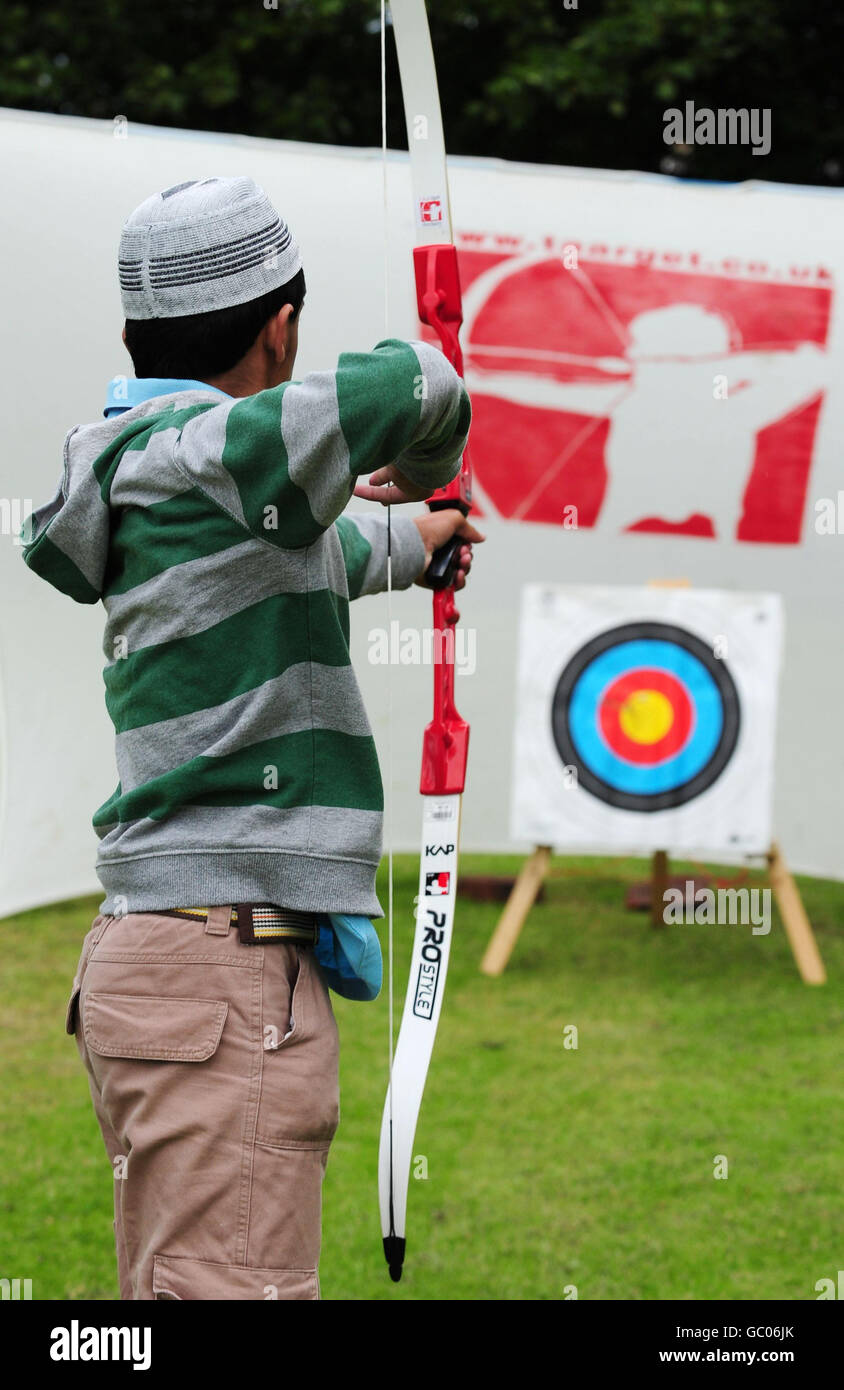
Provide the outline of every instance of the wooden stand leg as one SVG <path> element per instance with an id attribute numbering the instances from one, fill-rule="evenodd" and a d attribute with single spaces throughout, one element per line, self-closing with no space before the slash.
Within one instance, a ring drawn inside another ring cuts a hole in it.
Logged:
<path id="1" fill-rule="evenodd" d="M 778 845 L 773 844 L 768 856 L 771 886 L 777 901 L 794 958 L 803 981 L 808 984 L 822 984 L 826 982 L 826 972 L 796 884 L 784 860 Z"/>
<path id="2" fill-rule="evenodd" d="M 490 976 L 500 975 L 505 968 L 527 916 L 547 872 L 551 854 L 551 846 L 539 846 L 525 862 L 514 885 L 509 898 L 482 960 L 480 970 Z"/>
<path id="3" fill-rule="evenodd" d="M 652 880 L 651 913 L 653 925 L 659 927 L 664 925 L 665 900 L 664 895 L 668 885 L 668 857 L 666 851 L 654 851 L 652 865 Z"/>

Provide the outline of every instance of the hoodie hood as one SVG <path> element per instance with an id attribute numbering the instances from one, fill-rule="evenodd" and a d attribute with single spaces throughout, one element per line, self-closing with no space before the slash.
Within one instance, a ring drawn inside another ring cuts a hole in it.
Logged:
<path id="1" fill-rule="evenodd" d="M 203 390 L 180 391 L 154 397 L 105 420 L 72 428 L 63 444 L 63 474 L 53 498 L 30 515 L 23 528 L 23 559 L 32 571 L 77 602 L 93 604 L 103 597 L 111 531 L 111 514 L 108 500 L 114 474 L 127 447 L 169 413 L 205 402 L 217 404 L 222 395 L 209 386 Z"/>

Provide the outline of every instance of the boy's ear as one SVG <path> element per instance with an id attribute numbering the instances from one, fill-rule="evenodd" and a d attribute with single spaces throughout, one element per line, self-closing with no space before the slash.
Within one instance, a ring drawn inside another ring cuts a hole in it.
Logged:
<path id="1" fill-rule="evenodd" d="M 288 329 L 293 313 L 293 305 L 285 304 L 280 309 L 268 322 L 265 328 L 265 341 L 275 355 L 278 360 L 282 360 L 286 354 Z"/>
<path id="2" fill-rule="evenodd" d="M 123 329 L 121 335 L 124 346 L 125 346 L 127 341 L 125 323 Z"/>

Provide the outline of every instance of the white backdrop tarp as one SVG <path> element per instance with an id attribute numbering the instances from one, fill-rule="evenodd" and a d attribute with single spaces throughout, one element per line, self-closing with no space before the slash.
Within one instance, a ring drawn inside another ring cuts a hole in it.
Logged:
<path id="1" fill-rule="evenodd" d="M 468 312 L 468 368 L 475 401 L 474 459 L 488 540 L 460 609 L 477 642 L 457 681 L 459 705 L 473 726 L 463 834 L 466 849 L 512 849 L 508 832 L 518 604 L 522 582 L 638 585 L 668 577 L 706 588 L 779 591 L 784 597 L 787 635 L 781 691 L 774 826 L 793 866 L 844 878 L 841 590 L 844 536 L 816 530 L 816 506 L 844 489 L 844 357 L 839 286 L 844 265 L 844 195 L 791 187 L 686 185 L 666 178 L 456 159 L 450 172 Z M 388 216 L 384 218 L 380 153 L 299 145 L 10 112 L 0 113 L 3 428 L 0 565 L 0 914 L 97 888 L 91 815 L 117 783 L 102 692 L 99 612 L 71 604 L 27 572 L 11 533 L 29 508 L 53 495 L 66 429 L 101 413 L 106 381 L 131 367 L 123 349 L 115 263 L 120 223 L 149 192 L 210 173 L 249 174 L 265 186 L 303 245 L 308 287 L 296 374 L 333 365 L 340 350 L 368 350 L 385 332 L 385 263 L 391 333 L 417 335 L 410 272 L 411 202 L 406 156 L 388 159 Z M 353 653 L 379 746 L 386 750 L 389 682 L 393 707 L 393 830 L 396 847 L 416 848 L 419 827 L 418 778 L 421 732 L 430 710 L 430 670 L 369 663 L 371 629 L 388 624 L 380 596 L 354 606 Z M 409 629 L 428 625 L 429 598 L 416 590 L 394 599 L 394 616 Z"/>

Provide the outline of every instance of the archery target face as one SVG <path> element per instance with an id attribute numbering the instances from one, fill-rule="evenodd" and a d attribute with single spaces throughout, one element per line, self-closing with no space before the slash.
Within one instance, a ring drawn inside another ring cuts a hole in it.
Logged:
<path id="1" fill-rule="evenodd" d="M 523 601 L 512 831 L 517 838 L 564 847 L 646 852 L 657 848 L 703 852 L 762 853 L 770 846 L 776 696 L 782 617 L 777 596 L 670 589 L 555 589 L 529 585 Z"/>
<path id="2" fill-rule="evenodd" d="M 611 805 L 626 809 L 653 812 L 686 803 L 712 784 L 728 764 L 736 745 L 740 722 L 739 694 L 727 667 L 701 640 L 675 623 L 632 623 L 609 629 L 581 647 L 569 661 L 556 686 L 552 703 L 552 723 L 555 742 L 564 765 L 576 767 L 581 787 Z"/>

